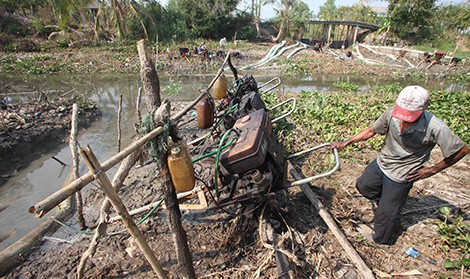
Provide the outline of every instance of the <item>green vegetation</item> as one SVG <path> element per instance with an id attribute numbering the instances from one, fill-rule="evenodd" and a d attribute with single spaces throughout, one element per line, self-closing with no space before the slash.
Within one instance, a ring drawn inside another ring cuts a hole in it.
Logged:
<path id="1" fill-rule="evenodd" d="M 182 88 L 181 85 L 175 82 L 171 82 L 170 84 L 166 85 L 163 89 L 163 93 L 169 95 L 174 95 L 178 94 L 182 92 Z"/>
<path id="2" fill-rule="evenodd" d="M 334 82 L 333 87 L 334 87 L 341 90 L 341 91 L 348 92 L 357 92 L 359 89 L 359 85 L 355 84 L 356 83 L 338 81 L 336 82 Z"/>
<path id="3" fill-rule="evenodd" d="M 307 76 L 311 74 L 311 70 L 308 64 L 308 59 L 304 59 L 295 61 L 285 59 L 277 61 L 279 64 L 285 66 L 282 70 L 282 74 L 286 76 L 297 77 L 303 77 Z"/>
<path id="4" fill-rule="evenodd" d="M 293 152 L 295 147 L 318 144 L 345 139 L 357 133 L 370 125 L 389 107 L 393 106 L 398 93 L 402 88 L 397 84 L 390 84 L 377 87 L 369 92 L 354 93 L 348 92 L 341 92 L 327 93 L 303 91 L 297 94 L 287 94 L 284 98 L 293 97 L 297 99 L 298 107 L 291 117 L 293 124 L 285 122 L 276 123 L 276 131 L 286 147 Z M 431 103 L 428 110 L 448 124 L 452 131 L 466 142 L 470 142 L 470 131 L 468 127 L 470 116 L 467 112 L 470 105 L 470 92 L 466 91 L 458 94 L 450 92 L 434 91 L 431 94 Z M 351 146 L 345 151 L 345 155 L 351 150 L 356 150 L 360 148 L 366 148 L 378 151 L 383 143 L 383 137 L 375 137 L 366 143 Z M 281 100 L 273 94 L 266 94 L 262 96 L 269 108 Z M 274 114 L 279 115 L 284 112 L 280 111 Z M 295 124 L 295 129 L 291 126 Z"/>
<path id="5" fill-rule="evenodd" d="M 457 215 L 453 216 L 449 207 L 441 207 L 439 210 L 445 220 L 435 220 L 438 227 L 438 233 L 444 243 L 444 245 L 440 248 L 446 253 L 453 249 L 457 250 L 464 255 L 460 259 L 448 260 L 443 264 L 446 269 L 460 269 L 463 265 L 466 269 L 470 267 L 470 258 L 468 258 L 470 251 L 470 226 L 464 222 L 463 216 Z"/>

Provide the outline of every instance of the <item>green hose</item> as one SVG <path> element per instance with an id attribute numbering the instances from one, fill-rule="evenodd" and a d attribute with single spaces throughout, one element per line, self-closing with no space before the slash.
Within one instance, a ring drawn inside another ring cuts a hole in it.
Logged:
<path id="1" fill-rule="evenodd" d="M 192 163 L 195 163 L 204 159 L 213 155 L 217 153 L 218 149 L 192 160 Z M 222 150 L 226 149 L 228 147 L 232 144 L 235 139 L 236 138 L 233 138 L 229 140 L 228 143 L 223 146 L 222 145 Z"/>
<path id="2" fill-rule="evenodd" d="M 216 155 L 215 167 L 214 182 L 214 186 L 217 199 L 219 197 L 218 184 L 218 180 L 219 164 L 220 156 L 224 141 L 228 136 L 231 133 L 232 129 L 230 129 L 226 131 L 222 137 L 219 143 L 219 147 L 218 147 Z"/>

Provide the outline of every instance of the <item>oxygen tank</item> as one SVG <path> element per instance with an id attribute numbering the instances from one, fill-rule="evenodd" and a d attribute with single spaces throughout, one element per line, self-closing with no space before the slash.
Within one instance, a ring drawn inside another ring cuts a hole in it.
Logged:
<path id="1" fill-rule="evenodd" d="M 217 79 L 214 84 L 212 90 L 213 95 L 214 99 L 219 100 L 227 96 L 227 80 L 225 76 L 226 75 L 221 74 Z"/>
<path id="2" fill-rule="evenodd" d="M 197 124 L 198 128 L 202 129 L 206 129 L 212 126 L 214 121 L 214 114 L 213 105 L 208 97 L 203 97 L 198 103 L 196 107 L 197 117 Z"/>
<path id="3" fill-rule="evenodd" d="M 190 156 L 187 148 L 185 144 L 180 144 L 182 145 L 175 146 L 171 148 L 167 159 L 168 166 L 173 184 L 177 192 L 184 192 L 189 191 L 193 189 L 195 185 L 195 180 L 194 171 Z"/>

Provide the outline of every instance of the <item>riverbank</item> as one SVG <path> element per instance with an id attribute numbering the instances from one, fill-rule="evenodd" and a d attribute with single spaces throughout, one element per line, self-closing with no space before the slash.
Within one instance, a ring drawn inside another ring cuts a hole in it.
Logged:
<path id="1" fill-rule="evenodd" d="M 286 59 L 286 55 L 280 56 L 262 68 L 276 69 L 288 75 L 305 76 L 323 74 L 339 74 L 347 76 L 389 76 L 402 77 L 406 75 L 422 78 L 435 75 L 464 78 L 469 81 L 468 73 L 470 69 L 469 61 L 462 61 L 448 70 L 449 58 L 431 68 L 427 69 L 428 63 L 420 64 L 421 56 L 413 54 L 410 47 L 404 58 L 394 59 L 400 55 L 400 50 L 389 51 L 385 54 L 378 54 L 362 47 L 355 48 L 351 47 L 343 51 L 325 48 L 323 52 L 317 52 L 310 45 L 304 50 L 299 52 L 290 59 Z M 50 74 L 139 73 L 140 65 L 136 45 L 111 43 L 94 46 L 86 46 L 62 48 L 48 48 L 44 51 L 18 52 L 0 52 L 0 73 L 4 75 L 33 75 Z M 154 60 L 158 71 L 173 75 L 189 75 L 203 71 L 216 71 L 224 58 L 216 56 L 218 50 L 226 53 L 230 51 L 233 55 L 232 61 L 235 67 L 239 69 L 254 63 L 263 58 L 274 43 L 252 43 L 240 41 L 236 45 L 228 42 L 226 50 L 220 50 L 215 42 L 207 42 L 209 58 L 201 54 L 194 54 L 189 46 L 190 52 L 181 57 L 178 49 L 182 47 L 175 44 L 158 48 L 158 56 L 155 46 L 151 46 L 151 50 L 155 55 Z M 361 58 L 372 59 L 373 63 L 366 62 Z M 348 50 L 352 53 L 352 57 L 347 57 Z M 411 62 L 413 66 L 405 61 Z"/>
<path id="2" fill-rule="evenodd" d="M 100 116 L 100 112 L 94 103 L 79 96 L 71 98 L 63 98 L 49 97 L 49 99 L 43 95 L 43 99 L 39 101 L 35 101 L 31 100 L 26 103 L 6 104 L 2 104 L 0 111 L 0 184 L 43 154 L 56 149 L 65 142 L 67 142 L 67 138 L 70 133 L 72 107 L 74 103 L 78 103 L 80 116 L 78 122 L 79 129 L 86 128 L 95 120 Z"/>

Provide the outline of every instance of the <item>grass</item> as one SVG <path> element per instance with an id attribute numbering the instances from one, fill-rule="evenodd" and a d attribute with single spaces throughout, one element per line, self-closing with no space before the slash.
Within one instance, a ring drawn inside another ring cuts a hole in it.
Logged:
<path id="1" fill-rule="evenodd" d="M 470 36 L 464 36 L 454 39 L 439 39 L 432 41 L 413 46 L 412 47 L 416 49 L 429 52 L 440 51 L 446 52 L 448 54 L 456 52 L 454 56 L 461 58 L 470 59 Z M 458 42 L 458 47 L 456 46 Z"/>

